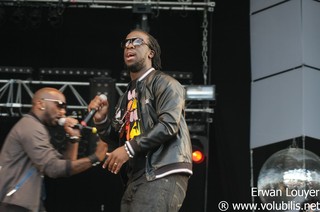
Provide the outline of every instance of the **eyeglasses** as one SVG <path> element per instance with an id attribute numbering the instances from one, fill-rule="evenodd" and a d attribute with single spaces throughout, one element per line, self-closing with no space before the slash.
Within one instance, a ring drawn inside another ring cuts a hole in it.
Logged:
<path id="1" fill-rule="evenodd" d="M 148 46 L 150 49 L 150 46 L 141 38 L 136 37 L 134 38 L 127 39 L 122 42 L 121 43 L 121 48 L 128 48 L 131 43 L 134 47 L 140 46 L 144 44 Z"/>
<path id="2" fill-rule="evenodd" d="M 65 102 L 59 100 L 46 98 L 42 98 L 42 100 L 47 101 L 53 102 L 57 104 L 55 105 L 60 109 L 66 109 L 67 106 Z"/>

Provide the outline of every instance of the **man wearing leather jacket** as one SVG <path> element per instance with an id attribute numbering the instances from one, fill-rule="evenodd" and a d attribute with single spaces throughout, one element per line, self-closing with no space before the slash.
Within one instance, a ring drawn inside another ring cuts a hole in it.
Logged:
<path id="1" fill-rule="evenodd" d="M 128 34 L 122 45 L 124 52 L 123 56 L 125 65 L 130 74 L 131 80 L 125 93 L 121 96 L 115 109 L 115 114 L 108 114 L 109 106 L 108 101 L 97 96 L 91 101 L 88 107 L 89 110 L 96 109 L 94 121 L 101 139 L 108 144 L 107 158 L 103 166 L 113 173 L 125 173 L 127 177 L 125 191 L 121 203 L 121 211 L 140 212 L 146 211 L 169 212 L 179 211 L 181 207 L 186 194 L 189 178 L 192 174 L 192 147 L 188 128 L 184 117 L 185 109 L 185 89 L 178 81 L 161 71 L 160 47 L 156 39 L 148 33 L 140 29 L 135 29 Z"/>

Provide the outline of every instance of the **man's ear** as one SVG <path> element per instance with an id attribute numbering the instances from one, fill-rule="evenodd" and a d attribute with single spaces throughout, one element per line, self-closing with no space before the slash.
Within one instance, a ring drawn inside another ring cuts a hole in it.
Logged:
<path id="1" fill-rule="evenodd" d="M 152 59 L 154 56 L 154 52 L 155 54 L 154 50 L 151 50 L 148 56 L 148 58 Z"/>
<path id="2" fill-rule="evenodd" d="M 39 100 L 37 102 L 37 108 L 41 110 L 45 110 L 45 103 L 43 101 Z"/>

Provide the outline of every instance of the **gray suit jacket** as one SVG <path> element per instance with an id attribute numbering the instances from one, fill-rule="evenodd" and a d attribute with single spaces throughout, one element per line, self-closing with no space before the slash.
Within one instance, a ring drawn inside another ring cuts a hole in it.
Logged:
<path id="1" fill-rule="evenodd" d="M 71 162 L 63 159 L 62 155 L 54 149 L 50 142 L 50 136 L 46 127 L 38 119 L 33 116 L 28 114 L 21 118 L 10 131 L 1 150 L 0 159 L 0 202 L 8 203 L 18 205 L 29 209 L 32 211 L 38 211 L 41 203 L 41 192 L 43 181 L 43 174 L 53 178 L 67 176 L 70 174 Z M 18 190 L 10 195 L 6 195 L 14 189 L 19 182 L 22 180 L 33 166 L 37 170 L 29 177 L 28 177 Z"/>

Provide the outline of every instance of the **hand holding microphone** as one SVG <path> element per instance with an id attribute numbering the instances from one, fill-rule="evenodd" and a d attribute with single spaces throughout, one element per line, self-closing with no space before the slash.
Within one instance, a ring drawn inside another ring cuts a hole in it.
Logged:
<path id="1" fill-rule="evenodd" d="M 70 134 L 67 130 L 69 129 L 65 127 L 71 127 L 73 129 L 77 129 L 81 131 L 84 130 L 90 130 L 92 134 L 93 133 L 95 134 L 97 131 L 98 130 L 94 127 L 84 126 L 78 123 L 71 123 L 67 125 L 69 126 L 65 126 L 66 120 L 68 118 L 61 118 L 58 120 L 58 124 L 61 126 L 64 126 L 67 133 Z"/>
<path id="2" fill-rule="evenodd" d="M 89 108 L 94 108 L 90 110 L 88 114 L 81 123 L 80 125 L 77 120 L 69 117 L 67 118 L 61 118 L 57 121 L 60 126 L 64 126 L 65 130 L 68 134 L 72 135 L 72 134 L 74 130 L 70 130 L 70 128 L 73 129 L 78 129 L 80 133 L 84 130 L 89 130 L 93 133 L 97 133 L 97 129 L 95 127 L 91 127 L 87 126 L 88 122 L 92 119 L 99 109 L 103 108 L 104 110 L 103 114 L 104 113 L 106 113 L 108 109 L 108 105 L 107 96 L 103 94 L 99 95 L 101 96 L 96 96 L 94 100 L 92 100 L 89 106 Z M 66 121 L 68 121 L 67 125 Z"/>
<path id="3" fill-rule="evenodd" d="M 94 121 L 98 123 L 99 122 L 104 121 L 107 116 L 109 109 L 109 103 L 107 99 L 107 96 L 103 94 L 97 96 L 92 100 L 88 106 L 89 113 L 87 117 L 81 122 L 81 124 L 86 126 L 89 119 L 90 120 L 94 115 Z"/>
<path id="4" fill-rule="evenodd" d="M 81 133 L 80 130 L 75 128 L 74 126 L 78 124 L 78 120 L 71 117 L 63 117 L 58 120 L 58 124 L 61 126 L 63 126 L 65 131 L 69 136 L 71 138 L 75 139 L 79 139 L 81 137 Z"/>

